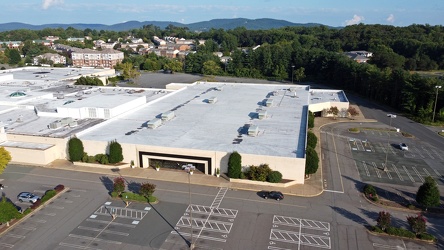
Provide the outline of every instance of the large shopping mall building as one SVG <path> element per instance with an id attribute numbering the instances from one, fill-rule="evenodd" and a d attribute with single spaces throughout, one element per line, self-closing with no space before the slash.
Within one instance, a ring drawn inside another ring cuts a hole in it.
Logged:
<path id="1" fill-rule="evenodd" d="M 335 105 L 342 111 L 348 108 L 348 100 L 342 90 L 311 89 L 309 85 L 224 83 L 216 82 L 197 82 L 190 84 L 173 83 L 166 85 L 165 89 L 73 86 L 74 80 L 81 76 L 94 76 L 103 79 L 116 75 L 112 69 L 49 68 L 27 67 L 18 69 L 0 71 L 0 144 L 11 153 L 12 162 L 37 165 L 46 165 L 57 159 L 67 159 L 67 141 L 74 136 L 81 139 L 88 155 L 106 153 L 109 142 L 116 141 L 121 144 L 125 162 L 134 161 L 136 166 L 145 167 L 153 166 L 153 162 L 160 162 L 174 169 L 175 165 L 192 164 L 204 174 L 214 175 L 217 167 L 223 172 L 227 171 L 228 158 L 234 150 L 242 156 L 242 166 L 266 164 L 283 174 L 283 178 L 293 180 L 297 183 L 304 183 L 308 111 L 321 112 Z"/>

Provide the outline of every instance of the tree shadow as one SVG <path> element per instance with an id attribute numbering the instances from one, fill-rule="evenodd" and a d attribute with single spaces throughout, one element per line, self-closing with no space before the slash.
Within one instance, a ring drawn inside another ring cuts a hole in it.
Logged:
<path id="1" fill-rule="evenodd" d="M 339 214 L 340 214 L 346 218 L 351 220 L 359 224 L 364 225 L 368 224 L 366 220 L 365 220 L 361 217 L 360 216 L 350 212 L 350 211 L 347 210 L 339 207 L 334 206 L 330 206 L 332 209 L 334 211 Z"/>
<path id="2" fill-rule="evenodd" d="M 127 186 L 128 190 L 131 192 L 135 193 L 139 193 L 139 192 L 141 185 L 142 184 L 132 181 L 128 183 Z"/>
<path id="3" fill-rule="evenodd" d="M 110 178 L 106 176 L 102 176 L 99 178 L 102 183 L 109 193 L 111 193 L 113 191 L 114 187 L 113 179 L 112 181 Z"/>

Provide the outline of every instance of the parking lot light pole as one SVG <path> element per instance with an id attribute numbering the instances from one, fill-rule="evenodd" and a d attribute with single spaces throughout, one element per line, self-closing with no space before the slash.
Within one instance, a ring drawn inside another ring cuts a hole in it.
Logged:
<path id="1" fill-rule="evenodd" d="M 193 236 L 193 222 L 192 215 L 191 198 L 191 167 L 187 170 L 188 172 L 189 190 L 189 199 L 190 219 L 191 237 L 189 245 L 189 249 L 194 249 Z"/>
<path id="2" fill-rule="evenodd" d="M 395 116 L 397 115 L 391 114 L 387 114 L 387 115 L 390 119 L 389 125 L 390 129 L 388 135 L 388 144 L 390 147 L 390 133 L 392 126 L 392 119 L 397 117 Z M 385 162 L 383 171 L 388 171 L 387 165 L 388 155 L 388 150 L 387 148 L 386 153 Z"/>
<path id="3" fill-rule="evenodd" d="M 292 83 L 293 85 L 293 81 L 294 67 L 296 66 L 293 65 L 291 66 L 292 70 L 292 76 L 291 81 L 292 79 Z"/>
<path id="4" fill-rule="evenodd" d="M 442 88 L 442 86 L 438 85 L 436 86 L 435 87 L 436 91 L 436 95 L 435 99 L 434 108 L 433 114 L 432 123 L 434 123 L 436 110 L 438 95 L 438 90 Z"/>

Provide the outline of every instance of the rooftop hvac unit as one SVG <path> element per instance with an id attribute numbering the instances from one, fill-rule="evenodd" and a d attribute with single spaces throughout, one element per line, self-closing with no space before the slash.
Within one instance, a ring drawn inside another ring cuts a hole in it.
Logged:
<path id="1" fill-rule="evenodd" d="M 260 110 L 258 113 L 258 117 L 259 119 L 263 119 L 266 118 L 267 114 L 267 111 L 265 110 Z"/>
<path id="2" fill-rule="evenodd" d="M 272 106 L 273 102 L 273 99 L 266 99 L 265 102 L 265 106 L 269 107 Z"/>
<path id="3" fill-rule="evenodd" d="M 210 104 L 213 104 L 217 102 L 217 97 L 211 97 L 208 99 L 208 103 Z"/>
<path id="4" fill-rule="evenodd" d="M 69 127 L 74 127 L 78 126 L 78 122 L 76 121 L 73 121 L 69 122 L 68 126 L 69 124 Z"/>
<path id="5" fill-rule="evenodd" d="M 222 91 L 223 90 L 223 86 L 220 86 L 213 88 L 217 91 Z"/>
<path id="6" fill-rule="evenodd" d="M 63 126 L 67 125 L 71 122 L 72 122 L 73 119 L 70 117 L 65 117 L 67 118 L 62 118 L 60 121 L 62 125 Z"/>
<path id="7" fill-rule="evenodd" d="M 168 121 L 174 118 L 175 114 L 174 111 L 169 111 L 162 113 L 161 118 L 164 121 Z"/>
<path id="8" fill-rule="evenodd" d="M 251 136 L 257 136 L 257 135 L 259 131 L 259 130 L 258 126 L 252 125 L 248 128 L 248 135 Z"/>
<path id="9" fill-rule="evenodd" d="M 52 129 L 57 129 L 62 127 L 62 125 L 61 121 L 57 120 L 58 121 L 55 121 L 49 124 L 49 128 Z"/>
<path id="10" fill-rule="evenodd" d="M 147 123 L 147 127 L 153 129 L 157 128 L 158 127 L 162 124 L 162 121 L 160 119 L 156 118 L 151 120 Z"/>

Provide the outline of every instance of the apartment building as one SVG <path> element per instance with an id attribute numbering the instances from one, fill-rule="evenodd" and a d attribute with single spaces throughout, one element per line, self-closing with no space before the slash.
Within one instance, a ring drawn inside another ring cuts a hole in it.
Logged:
<path id="1" fill-rule="evenodd" d="M 42 59 L 46 59 L 47 61 L 51 61 L 55 64 L 66 64 L 66 57 L 62 56 L 58 54 L 52 53 L 46 53 L 35 57 L 33 60 L 33 64 L 35 65 L 39 65 L 42 60 Z"/>
<path id="2" fill-rule="evenodd" d="M 95 67 L 112 68 L 119 63 L 124 59 L 124 53 L 113 49 L 105 49 L 101 51 L 97 51 L 89 49 L 83 49 L 81 50 L 76 50 L 71 53 L 72 62 L 74 67 Z"/>

